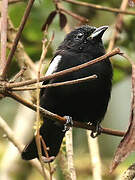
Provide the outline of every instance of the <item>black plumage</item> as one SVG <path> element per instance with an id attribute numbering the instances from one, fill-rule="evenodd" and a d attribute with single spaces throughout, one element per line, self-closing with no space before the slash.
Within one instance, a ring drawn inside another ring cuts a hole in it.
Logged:
<path id="1" fill-rule="evenodd" d="M 75 72 L 70 73 L 61 77 L 56 78 L 42 84 L 49 84 L 57 82 L 63 82 L 68 80 L 72 80 L 89 76 L 95 74 L 97 75 L 97 78 L 91 81 L 84 82 L 80 84 L 76 84 L 67 86 L 61 86 L 53 88 L 46 89 L 42 89 L 40 95 L 41 107 L 46 109 L 61 116 L 68 116 L 72 117 L 74 121 L 88 122 L 92 123 L 96 128 L 103 118 L 107 109 L 108 103 L 110 96 L 112 84 L 112 67 L 110 62 L 108 58 L 95 64 L 88 67 Z M 54 57 L 47 72 L 47 75 L 56 72 L 82 64 L 105 54 L 105 50 L 101 39 L 103 34 L 106 30 L 108 26 L 104 26 L 97 28 L 86 25 L 76 29 L 69 33 L 61 44 L 58 48 Z M 50 120 L 44 117 L 44 123 L 40 129 L 40 133 L 45 141 L 46 144 L 49 149 L 49 156 L 55 156 L 58 154 L 62 140 L 66 132 L 63 132 L 64 126 L 60 123 Z M 30 144 L 26 146 L 22 153 L 22 159 L 29 160 L 38 157 L 35 141 L 34 137 Z M 43 157 L 45 154 L 43 151 Z"/>

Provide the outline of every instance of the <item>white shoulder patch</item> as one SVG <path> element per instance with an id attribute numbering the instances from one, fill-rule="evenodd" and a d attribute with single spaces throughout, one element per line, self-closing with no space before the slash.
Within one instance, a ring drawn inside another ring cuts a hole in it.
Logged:
<path id="1" fill-rule="evenodd" d="M 57 70 L 58 65 L 61 60 L 62 56 L 61 55 L 57 55 L 53 60 L 50 65 L 45 75 L 46 76 L 50 75 Z"/>

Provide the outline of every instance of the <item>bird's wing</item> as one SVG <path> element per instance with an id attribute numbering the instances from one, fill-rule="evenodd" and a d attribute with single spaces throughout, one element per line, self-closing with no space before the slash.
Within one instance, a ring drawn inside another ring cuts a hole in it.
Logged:
<path id="1" fill-rule="evenodd" d="M 59 55 L 56 54 L 52 60 L 47 71 L 45 75 L 46 76 L 50 75 L 57 71 L 58 67 L 59 64 L 62 58 L 62 55 L 57 54 Z M 40 96 L 41 98 L 43 94 L 45 90 L 45 89 L 42 88 L 40 92 Z M 49 83 L 49 80 L 45 81 L 44 81 L 42 85 L 45 85 Z"/>
<path id="2" fill-rule="evenodd" d="M 51 62 L 49 67 L 45 75 L 46 76 L 50 75 L 55 72 L 57 71 L 58 67 L 59 64 L 62 58 L 62 56 L 60 55 L 56 55 Z"/>

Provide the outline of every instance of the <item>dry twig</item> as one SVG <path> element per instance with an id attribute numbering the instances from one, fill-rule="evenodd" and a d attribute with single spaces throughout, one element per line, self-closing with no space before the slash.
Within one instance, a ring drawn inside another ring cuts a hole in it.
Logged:
<path id="1" fill-rule="evenodd" d="M 1 77 L 4 78 L 5 78 L 7 71 L 13 57 L 19 41 L 23 30 L 28 18 L 32 7 L 34 2 L 34 0 L 29 0 L 28 3 L 26 10 L 23 17 L 19 28 L 15 39 L 11 50 L 8 56 L 7 60 L 2 69 L 1 73 Z"/>
<path id="2" fill-rule="evenodd" d="M 62 75 L 73 71 L 78 70 L 81 68 L 87 67 L 87 66 L 97 62 L 104 59 L 105 58 L 112 56 L 116 54 L 120 54 L 120 51 L 117 47 L 115 50 L 110 53 L 108 53 L 105 55 L 95 59 L 95 60 L 89 62 L 72 68 L 68 69 L 67 70 L 52 74 L 52 75 L 44 77 L 45 78 L 49 77 L 49 79 L 52 78 L 57 77 L 59 76 L 57 75 Z M 6 91 L 2 90 L 5 92 L 1 92 L 5 95 L 11 97 L 24 105 L 34 110 L 35 112 L 36 110 L 36 105 L 33 104 L 23 99 L 19 96 L 16 94 L 12 92 L 12 93 L 8 91 Z M 40 112 L 44 114 L 43 115 L 47 116 L 50 120 L 51 119 L 62 122 L 63 123 L 67 122 L 66 121 L 66 119 L 50 112 L 40 107 Z M 106 128 L 107 129 L 102 128 L 102 133 L 110 134 L 113 135 L 113 134 L 119 136 L 123 136 L 124 134 L 124 132 L 116 131 L 111 130 Z M 88 124 L 78 122 L 74 122 L 74 126 L 77 127 L 86 129 L 91 130 L 93 129 L 93 127 L 88 125 Z M 45 80 L 41 78 L 40 80 Z M 55 76 L 56 74 L 57 76 Z M 33 81 L 32 79 L 31 81 Z M 15 84 L 14 82 L 13 84 Z M 5 85 L 4 87 L 6 87 Z"/>
<path id="3" fill-rule="evenodd" d="M 93 75 L 88 77 L 77 79 L 78 80 L 73 80 L 59 83 L 55 83 L 44 85 L 39 85 L 39 86 L 40 89 L 45 88 L 43 89 L 48 88 L 52 88 L 60 86 L 67 86 L 71 85 L 84 83 L 84 82 L 96 79 L 98 77 L 95 75 Z M 34 90 L 38 87 L 34 86 L 34 87 L 30 86 L 32 87 L 27 87 L 13 88 L 9 90 L 11 91 L 21 91 Z"/>
<path id="4" fill-rule="evenodd" d="M 84 68 L 92 64 L 100 61 L 108 57 L 110 57 L 116 54 L 120 54 L 120 50 L 117 48 L 111 52 L 104 55 L 100 57 L 95 59 L 95 60 L 89 62 L 66 70 L 56 73 L 53 74 L 49 76 L 43 77 L 45 78 L 40 78 L 40 81 L 46 80 L 46 78 L 49 79 L 60 76 L 60 75 L 64 75 L 64 74 L 72 72 L 78 70 L 82 68 Z M 1 90 L 3 90 L 2 93 L 7 96 L 11 97 L 24 105 L 34 110 L 35 112 L 37 106 L 23 99 L 19 96 L 16 94 L 12 92 L 12 93 L 8 91 L 4 91 L 4 89 Z M 40 112 L 42 113 L 51 119 L 58 121 L 62 121 L 60 122 L 64 123 L 66 122 L 66 119 L 50 112 L 40 107 Z M 113 134 L 119 136 L 123 136 L 124 134 L 124 132 L 122 132 L 110 130 L 106 128 L 107 129 L 102 129 L 102 133 L 111 134 Z M 88 125 L 88 124 L 76 122 L 74 122 L 74 126 L 77 127 L 78 127 L 91 130 L 93 129 L 93 127 Z M 24 81 L 28 83 L 23 83 L 23 85 L 25 85 L 32 82 L 33 83 L 37 81 L 33 80 L 35 81 L 31 80 L 29 81 Z M 12 83 L 16 85 L 19 84 L 20 86 L 20 82 L 16 83 Z M 8 85 L 4 86 L 5 87 Z"/>
<path id="5" fill-rule="evenodd" d="M 122 29 L 123 22 L 124 14 L 118 14 L 115 22 L 115 28 L 109 43 L 108 50 L 107 49 L 108 52 L 112 50 L 113 49 L 117 39 L 118 39 L 119 34 L 121 33 Z M 121 4 L 120 10 L 124 10 L 123 11 L 127 8 L 128 2 L 128 0 L 123 0 Z"/>
<path id="6" fill-rule="evenodd" d="M 41 58 L 40 58 L 38 71 L 37 78 L 37 107 L 36 112 L 37 110 L 36 117 L 36 125 L 37 123 L 36 130 L 36 141 L 38 152 L 39 157 L 41 164 L 44 176 L 45 179 L 45 176 L 44 163 L 42 157 L 41 142 L 43 141 L 42 137 L 40 138 L 40 112 L 39 108 L 40 104 L 40 89 L 39 85 L 40 73 L 42 72 L 40 72 L 42 64 L 43 64 L 43 59 L 44 61 L 47 51 L 47 50 L 54 37 L 54 33 L 51 39 L 48 43 L 46 46 L 46 44 L 47 40 L 45 38 L 43 41 L 42 51 Z M 49 167 L 50 176 L 50 180 L 52 180 L 52 172 L 50 163 L 48 163 Z M 48 158 L 49 156 L 46 148 L 44 148 L 45 152 L 47 156 Z M 43 143 L 44 147 L 46 147 L 45 144 L 45 142 Z"/>
<path id="7" fill-rule="evenodd" d="M 125 11 L 115 8 L 111 8 L 99 5 L 97 5 L 90 3 L 78 1 L 72 0 L 63 0 L 63 1 L 74 4 L 82 6 L 84 6 L 99 10 L 101 10 L 109 12 L 118 13 L 130 15 L 135 15 L 135 12 L 133 11 Z"/>
<path id="8" fill-rule="evenodd" d="M 0 63 L 0 79 L 3 80 L 3 69 L 5 68 L 6 64 L 6 54 L 7 38 L 7 22 L 8 6 L 8 0 L 2 0 L 1 9 L 1 47 L 0 56 L 1 54 Z"/>
<path id="9" fill-rule="evenodd" d="M 37 92 L 37 99 L 36 97 L 37 102 L 35 103 L 37 103 L 36 112 L 36 132 L 35 136 L 37 149 L 39 158 L 41 165 L 44 177 L 44 179 L 46 179 L 45 176 L 46 176 L 45 174 L 44 163 L 42 157 L 41 141 L 40 138 L 40 128 L 41 124 L 40 119 L 40 112 L 39 108 L 40 104 L 40 90 L 39 85 L 40 71 L 43 59 L 42 57 L 44 56 L 44 48 L 45 44 L 43 41 L 43 47 L 41 57 L 39 63 L 39 65 L 37 75 L 37 90 L 36 88 Z"/>
<path id="10" fill-rule="evenodd" d="M 61 124 L 65 124 L 66 123 L 66 119 L 65 118 L 51 112 L 47 110 L 40 107 L 39 109 L 43 116 L 45 116 L 51 120 L 53 120 L 63 123 Z M 23 99 L 18 95 L 12 92 L 13 93 L 9 92 L 6 92 L 6 96 L 10 97 L 14 99 L 20 103 L 35 111 L 36 111 L 36 105 L 31 103 L 32 102 L 28 102 L 28 101 Z M 108 128 L 101 128 L 101 132 L 109 135 L 120 136 L 120 137 L 124 135 L 126 133 L 121 131 L 112 130 Z M 83 123 L 75 121 L 74 122 L 73 126 L 79 128 L 87 129 L 88 130 L 92 130 L 96 128 L 94 127 L 93 126 L 86 123 Z"/>
<path id="11" fill-rule="evenodd" d="M 106 53 L 106 54 L 95 59 L 88 62 L 74 67 L 58 72 L 54 73 L 50 75 L 39 78 L 39 80 L 40 82 L 49 80 L 55 78 L 62 76 L 64 76 L 64 75 L 72 72 L 77 71 L 81 69 L 85 68 L 93 64 L 103 60 L 107 58 L 108 56 L 108 58 L 120 53 L 120 49 L 118 48 L 116 48 L 110 52 Z M 37 79 L 33 79 L 31 80 L 30 80 L 14 83 L 0 82 L 0 86 L 8 89 L 18 87 L 26 86 L 32 84 L 37 83 Z"/>
<path id="12" fill-rule="evenodd" d="M 81 16 L 72 12 L 67 10 L 63 8 L 60 8 L 59 10 L 69 15 L 77 20 L 82 22 L 83 23 L 88 23 L 88 19 Z"/>
<path id="13" fill-rule="evenodd" d="M 16 49 L 15 53 L 15 57 L 17 60 L 17 62 L 21 69 L 23 65 L 24 66 L 25 66 L 29 68 L 30 68 L 31 71 L 28 73 L 27 71 L 27 79 L 30 78 L 31 78 L 31 73 L 35 78 L 35 72 L 37 72 L 36 66 L 32 60 L 25 51 L 22 43 L 19 41 L 17 46 Z M 12 22 L 10 18 L 8 16 L 8 35 L 7 33 L 8 41 L 9 41 L 8 44 L 7 49 L 8 47 L 11 51 L 14 42 L 14 38 L 15 39 L 17 35 L 17 31 L 14 27 Z"/>
<path id="14" fill-rule="evenodd" d="M 13 77 L 14 78 L 10 80 L 10 83 L 14 82 L 18 80 L 18 78 L 22 77 L 25 71 L 26 71 L 26 67 L 22 67 L 22 69 Z"/>
<path id="15" fill-rule="evenodd" d="M 20 3 L 18 2 L 23 2 L 25 0 L 8 0 L 9 2 L 9 4 Z"/>

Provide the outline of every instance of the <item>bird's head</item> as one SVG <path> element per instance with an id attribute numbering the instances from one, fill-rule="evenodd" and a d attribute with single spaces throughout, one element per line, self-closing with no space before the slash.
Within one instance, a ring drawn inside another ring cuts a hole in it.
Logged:
<path id="1" fill-rule="evenodd" d="M 87 25 L 85 25 L 78 28 L 77 28 L 69 33 L 64 40 L 60 46 L 59 49 L 75 51 L 79 53 L 80 52 L 87 52 L 94 48 L 98 48 L 98 46 L 103 46 L 102 43 L 102 37 L 104 33 L 108 28 L 108 26 L 102 26 L 98 28 Z"/>

